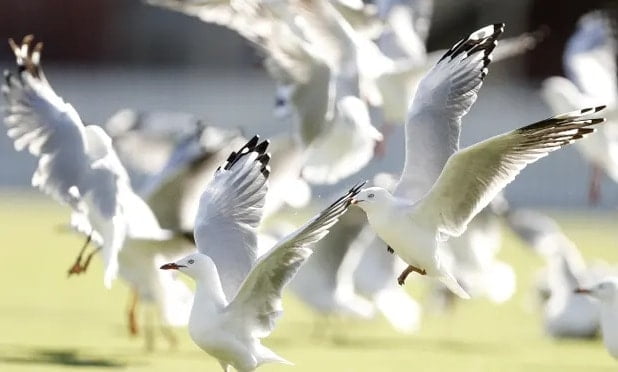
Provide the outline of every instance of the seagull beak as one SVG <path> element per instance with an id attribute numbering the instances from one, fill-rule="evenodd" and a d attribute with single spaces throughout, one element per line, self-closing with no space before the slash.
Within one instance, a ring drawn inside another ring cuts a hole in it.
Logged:
<path id="1" fill-rule="evenodd" d="M 352 199 L 350 202 L 350 204 L 354 205 L 363 202 L 363 200 L 356 199 Z"/>
<path id="2" fill-rule="evenodd" d="M 590 294 L 591 292 L 591 290 L 590 289 L 578 288 L 574 290 L 574 293 L 581 294 Z"/>
<path id="3" fill-rule="evenodd" d="M 161 266 L 160 269 L 165 270 L 177 270 L 183 267 L 187 267 L 183 265 L 179 265 L 175 263 L 169 263 Z"/>

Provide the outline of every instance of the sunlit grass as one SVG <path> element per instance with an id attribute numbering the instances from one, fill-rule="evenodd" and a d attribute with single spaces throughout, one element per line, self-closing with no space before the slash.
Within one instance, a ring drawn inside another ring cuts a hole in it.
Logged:
<path id="1" fill-rule="evenodd" d="M 128 300 L 127 289 L 118 281 L 110 291 L 103 289 L 101 268 L 96 263 L 86 275 L 67 279 L 66 272 L 82 242 L 81 237 L 59 232 L 68 215 L 66 209 L 38 196 L 0 197 L 0 371 L 42 371 L 77 370 L 100 371 L 119 369 L 130 371 L 218 371 L 218 364 L 191 343 L 185 328 L 176 331 L 180 342 L 174 351 L 159 336 L 153 353 L 146 353 L 142 339 L 128 337 L 124 318 Z M 609 357 L 599 341 L 554 341 L 544 336 L 529 288 L 542 261 L 524 249 L 522 245 L 507 233 L 501 257 L 515 265 L 518 276 L 518 292 L 512 300 L 499 307 L 478 299 L 459 304 L 451 315 L 426 313 L 420 333 L 413 335 L 396 334 L 382 319 L 365 323 L 338 320 L 330 321 L 328 328 L 316 333 L 316 317 L 291 296 L 286 297 L 284 315 L 275 333 L 264 342 L 281 355 L 295 363 L 295 367 L 271 365 L 263 367 L 261 371 L 502 371 L 615 371 L 618 364 Z M 615 214 L 556 214 L 564 228 L 588 258 L 602 258 L 610 262 L 618 262 L 618 224 Z"/>

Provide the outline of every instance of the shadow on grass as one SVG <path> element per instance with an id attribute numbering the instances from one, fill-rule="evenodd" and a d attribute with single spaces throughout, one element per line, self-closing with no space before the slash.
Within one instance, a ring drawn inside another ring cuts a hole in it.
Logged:
<path id="1" fill-rule="evenodd" d="M 124 368 L 128 366 L 128 362 L 109 358 L 102 358 L 97 356 L 85 355 L 77 350 L 69 349 L 35 348 L 25 346 L 11 345 L 10 350 L 5 350 L 0 353 L 0 363 L 15 364 L 60 365 L 67 366 L 88 367 L 111 368 Z"/>

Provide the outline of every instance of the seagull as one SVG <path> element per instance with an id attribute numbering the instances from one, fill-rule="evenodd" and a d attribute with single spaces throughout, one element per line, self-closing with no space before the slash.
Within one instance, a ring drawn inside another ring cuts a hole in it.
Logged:
<path id="1" fill-rule="evenodd" d="M 599 327 L 599 310 L 597 302 L 588 297 L 574 295 L 573 290 L 580 286 L 599 279 L 597 274 L 587 266 L 575 243 L 566 236 L 556 221 L 541 212 L 534 210 L 508 208 L 503 215 L 507 227 L 531 249 L 545 259 L 546 267 L 540 276 L 540 283 L 536 286 L 542 300 L 543 312 L 543 325 L 546 333 L 553 338 L 591 338 L 597 335 Z"/>
<path id="2" fill-rule="evenodd" d="M 604 344 L 611 356 L 618 359 L 618 277 L 612 276 L 605 279 L 596 285 L 589 288 L 579 288 L 575 289 L 575 293 L 588 295 L 596 299 L 600 302 L 601 323 L 601 330 Z"/>
<path id="3" fill-rule="evenodd" d="M 575 32 L 568 41 L 563 56 L 563 63 L 567 78 L 555 76 L 544 80 L 542 88 L 542 96 L 554 112 L 563 112 L 594 105 L 607 105 L 608 109 L 606 114 L 608 121 L 598 132 L 577 144 L 576 148 L 592 167 L 589 186 L 588 199 L 591 204 L 596 204 L 600 197 L 600 181 L 603 173 L 618 184 L 618 72 L 616 64 L 618 49 L 611 27 L 609 17 L 598 11 L 583 15 L 579 21 Z"/>
<path id="4" fill-rule="evenodd" d="M 599 305 L 589 297 L 578 296 L 572 292 L 584 283 L 581 279 L 585 279 L 586 271 L 581 271 L 574 267 L 569 257 L 569 248 L 565 247 L 547 258 L 548 264 L 547 277 L 549 289 L 549 297 L 544 306 L 544 327 L 547 334 L 555 338 L 591 338 L 596 337 L 599 327 Z"/>
<path id="5" fill-rule="evenodd" d="M 142 183 L 156 175 L 166 164 L 178 144 L 183 141 L 187 142 L 187 138 L 200 137 L 205 127 L 212 128 L 214 126 L 206 125 L 204 120 L 190 113 L 178 111 L 149 111 L 124 108 L 111 115 L 102 126 L 106 132 L 112 139 L 114 147 L 122 163 L 128 171 L 133 186 L 138 193 L 142 194 Z M 210 141 L 224 140 L 217 138 L 216 133 L 209 133 Z"/>
<path id="6" fill-rule="evenodd" d="M 336 35 L 345 38 L 352 29 L 329 4 L 305 2 L 284 3 L 270 2 L 245 2 L 240 4 L 230 1 L 216 3 L 206 2 L 159 0 L 146 0 L 150 4 L 195 16 L 206 22 L 218 24 L 235 31 L 258 48 L 266 57 L 264 64 L 267 70 L 277 83 L 276 100 L 288 108 L 280 110 L 290 112 L 291 125 L 295 132 L 295 146 L 304 149 L 302 174 L 304 179 L 317 184 L 332 184 L 355 173 L 367 164 L 373 157 L 375 145 L 383 139 L 381 133 L 372 125 L 368 109 L 362 98 L 359 74 L 357 64 L 361 58 L 357 56 L 355 48 L 338 49 L 341 43 L 324 42 L 322 30 L 311 26 L 322 25 L 324 20 L 330 26 L 335 26 Z M 314 22 L 315 14 L 311 11 L 304 11 L 307 6 L 328 18 Z M 335 50 L 327 48 L 335 43 Z"/>
<path id="7" fill-rule="evenodd" d="M 32 178 L 32 185 L 61 203 L 69 205 L 73 210 L 73 220 L 78 221 L 79 227 L 88 237 L 75 262 L 69 271 L 69 275 L 85 271 L 93 254 L 100 250 L 104 260 L 104 284 L 108 289 L 118 273 L 118 255 L 127 236 L 135 238 L 153 240 L 169 240 L 173 233 L 161 229 L 153 213 L 139 196 L 132 190 L 128 176 L 112 146 L 111 138 L 99 127 L 94 125 L 84 125 L 76 110 L 57 95 L 45 77 L 40 63 L 43 44 L 39 42 L 33 46 L 33 35 L 25 36 L 20 46 L 9 38 L 9 43 L 16 57 L 17 73 L 5 72 L 5 84 L 1 87 L 7 104 L 5 120 L 8 136 L 13 139 L 17 151 L 27 148 L 30 153 L 39 158 L 38 167 Z M 84 261 L 82 256 L 91 239 L 99 245 Z"/>
<path id="8" fill-rule="evenodd" d="M 189 322 L 189 334 L 198 346 L 217 359 L 225 372 L 231 367 L 241 372 L 254 370 L 265 362 L 291 364 L 260 343 L 260 339 L 267 337 L 274 328 L 276 320 L 282 313 L 281 296 L 284 288 L 313 251 L 309 246 L 324 237 L 345 211 L 363 184 L 356 186 L 300 228 L 280 241 L 260 258 L 256 258 L 257 243 L 256 230 L 261 218 L 269 173 L 268 164 L 270 157 L 267 153 L 268 141 L 259 142 L 257 135 L 238 151 L 231 154 L 225 164 L 219 169 L 201 197 L 195 224 L 195 238 L 199 252 L 160 267 L 165 270 L 178 270 L 186 274 L 196 281 L 196 292 Z"/>
<path id="9" fill-rule="evenodd" d="M 478 30 L 452 47 L 423 80 L 414 98 L 406 127 L 406 159 L 403 172 L 393 195 L 381 187 L 371 187 L 363 190 L 355 200 L 357 205 L 366 212 L 370 224 L 376 232 L 409 266 L 397 279 L 401 285 L 412 271 L 437 278 L 459 297 L 466 298 L 470 297 L 442 262 L 438 249 L 449 236 L 460 236 L 466 229 L 468 223 L 481 210 L 527 165 L 595 130 L 589 126 L 602 123 L 604 119 L 582 119 L 582 116 L 600 111 L 603 107 L 588 108 L 556 116 L 486 140 L 458 152 L 458 140 L 462 116 L 468 111 L 479 90 L 489 62 L 488 56 L 495 45 L 495 38 L 504 30 L 501 23 Z"/>

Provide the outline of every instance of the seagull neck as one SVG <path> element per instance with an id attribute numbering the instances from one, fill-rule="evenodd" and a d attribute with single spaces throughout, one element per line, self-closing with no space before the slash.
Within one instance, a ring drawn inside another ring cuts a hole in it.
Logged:
<path id="1" fill-rule="evenodd" d="M 214 310 L 222 310 L 227 304 L 227 302 L 219 278 L 207 278 L 201 277 L 196 282 L 196 288 L 194 304 L 194 309 L 196 306 L 205 307 L 210 307 Z M 206 310 L 205 308 L 200 310 Z"/>

